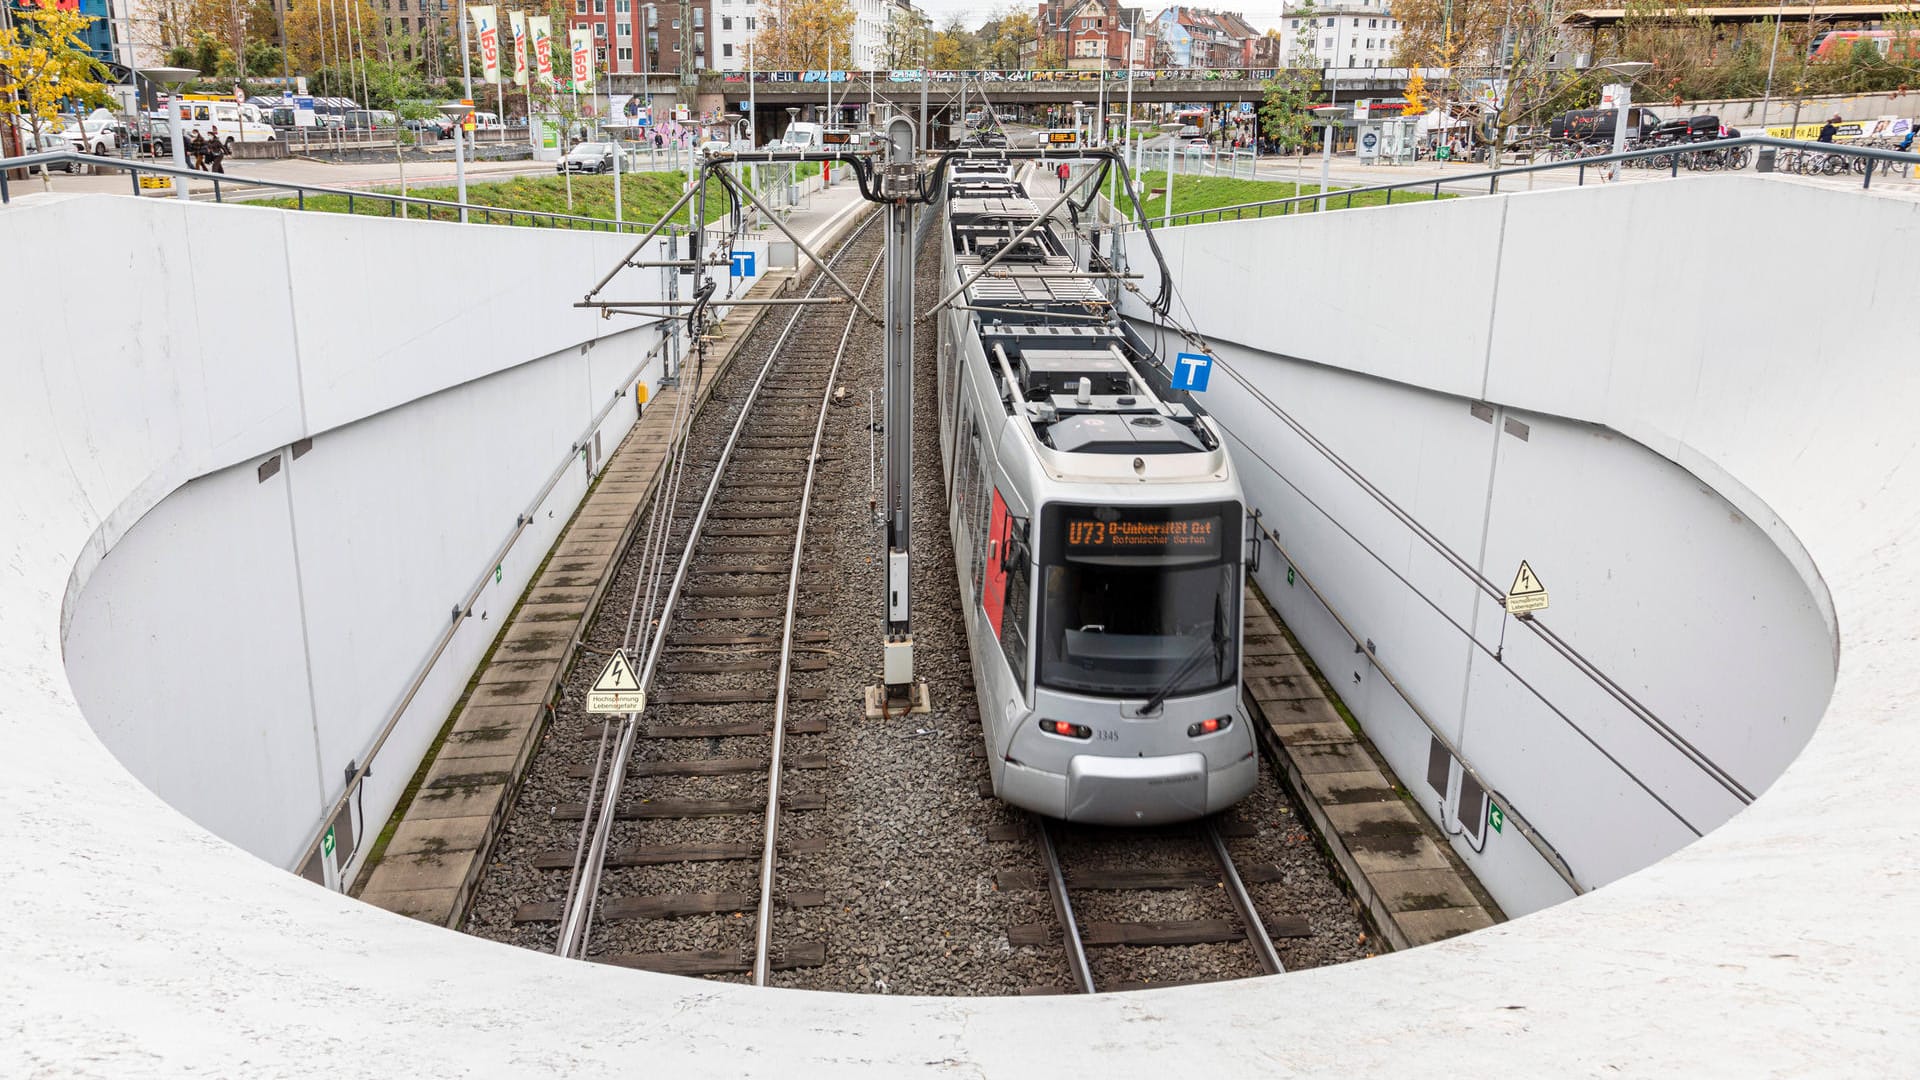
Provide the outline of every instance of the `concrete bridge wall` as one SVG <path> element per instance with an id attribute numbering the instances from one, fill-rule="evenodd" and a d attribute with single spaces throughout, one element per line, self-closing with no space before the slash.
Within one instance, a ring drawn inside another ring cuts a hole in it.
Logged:
<path id="1" fill-rule="evenodd" d="M 127 200 L 107 214 L 86 200 L 18 202 L 0 211 L 0 249 L 38 253 L 40 271 L 0 292 L 7 394 L 0 397 L 0 735 L 11 769 L 1 792 L 0 926 L 0 1075 L 569 1075 L 631 1071 L 636 1060 L 673 1075 L 1054 1076 L 1065 1068 L 1113 1077 L 1361 1074 L 1843 1076 L 1883 1073 L 1920 1039 L 1920 1007 L 1909 993 L 1920 945 L 1900 931 L 1920 903 L 1913 779 L 1920 766 L 1914 611 L 1920 604 L 1920 437 L 1905 310 L 1920 208 L 1870 195 L 1715 176 L 1711 179 L 1515 197 L 1490 235 L 1479 200 L 1325 215 L 1318 248 L 1278 239 L 1247 258 L 1220 306 L 1246 309 L 1221 335 L 1253 338 L 1252 320 L 1288 317 L 1298 355 L 1347 358 L 1327 371 L 1437 394 L 1436 414 L 1473 399 L 1614 431 L 1685 470 L 1758 523 L 1816 601 L 1825 585 L 1839 642 L 1836 684 L 1810 741 L 1755 804 L 1700 841 L 1597 892 L 1486 931 L 1387 958 L 1265 980 L 1083 998 L 961 1000 L 768 992 L 574 963 L 455 935 L 360 905 L 262 862 L 190 821 L 116 764 L 81 711 L 63 654 L 62 608 L 159 501 L 191 481 L 515 365 L 593 336 L 557 299 L 513 357 L 482 347 L 436 350 L 382 378 L 345 350 L 297 379 L 261 347 L 199 330 L 235 304 L 287 305 L 284 280 L 252 288 L 242 270 L 255 250 L 277 251 L 270 225 L 198 230 L 199 216 L 277 213 Z M 1348 235 L 1391 251 L 1499 254 L 1434 284 L 1340 289 Z M 1844 334 L 1805 319 L 1745 325 L 1713 316 L 1737 297 L 1856 312 Z M 1824 224 L 1694 246 L 1683 223 L 1732 215 Z M 496 265 L 533 266 L 591 239 L 533 233 L 487 245 Z M 1667 318 L 1570 321 L 1560 312 L 1617 287 Z M 422 225 L 367 232 L 366 274 L 424 248 Z M 1820 264 L 1833 234 L 1856 244 L 1848 274 L 1824 279 L 1782 269 Z M 473 261 L 424 252 L 422 273 L 471 283 Z M 235 599 L 225 591 L 193 598 L 203 619 Z M 135 313 L 101 315 L 101 295 Z M 190 238 L 196 271 L 179 269 Z"/>
<path id="2" fill-rule="evenodd" d="M 270 211 L 91 196 L 23 205 L 2 220 L 21 250 L 46 250 L 49 228 L 90 250 L 119 249 L 121 257 L 90 272 L 85 293 L 46 279 L 15 283 L 8 300 L 38 314 L 6 321 L 26 331 L 25 354 L 62 357 L 44 398 L 51 421 L 72 428 L 78 415 L 127 414 L 205 446 L 158 463 L 163 479 L 105 521 L 67 588 L 65 654 L 75 690 L 101 739 L 131 773 L 206 828 L 273 864 L 294 869 L 346 782 L 471 589 L 486 584 L 383 750 L 338 839 L 340 862 L 350 871 L 388 814 L 498 627 L 599 466 L 636 417 L 634 383 L 659 379 L 658 330 L 569 308 L 638 237 Z M 659 272 L 628 271 L 636 295 L 658 296 Z M 534 520 L 503 559 L 494 558 L 524 512 Z M 117 357 L 128 364 L 109 385 L 89 375 Z M 182 372 L 198 373 L 187 388 L 172 385 Z"/>

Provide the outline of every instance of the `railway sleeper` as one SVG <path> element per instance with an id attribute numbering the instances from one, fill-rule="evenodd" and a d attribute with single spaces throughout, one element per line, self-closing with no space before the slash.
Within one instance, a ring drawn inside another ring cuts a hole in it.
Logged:
<path id="1" fill-rule="evenodd" d="M 693 760 L 640 761 L 630 763 L 626 774 L 631 777 L 712 776 L 766 772 L 770 763 L 767 758 L 718 758 Z M 820 770 L 828 767 L 828 757 L 823 754 L 800 754 L 784 758 L 787 767 L 803 770 Z M 574 779 L 590 779 L 593 766 L 582 764 L 568 768 L 568 776 Z"/>
<path id="2" fill-rule="evenodd" d="M 1117 869 L 1067 870 L 1067 888 L 1078 891 L 1159 891 L 1222 886 L 1225 879 L 1217 865 L 1170 869 Z M 1012 870 L 995 874 L 996 888 L 1002 891 L 1033 891 L 1041 888 L 1041 877 L 1036 871 Z M 1249 883 L 1271 883 L 1283 880 L 1284 872 L 1277 864 L 1255 863 L 1238 867 L 1242 881 Z"/>
<path id="3" fill-rule="evenodd" d="M 601 902 L 597 909 L 600 917 L 608 921 L 652 919 L 671 919 L 704 914 L 722 914 L 753 911 L 758 900 L 758 892 L 728 891 L 678 893 L 610 898 Z M 513 920 L 517 924 L 558 922 L 563 914 L 563 901 L 526 903 L 516 909 Z M 817 890 L 803 890 L 775 897 L 777 906 L 789 909 L 817 908 L 826 905 L 825 892 Z"/>
<path id="4" fill-rule="evenodd" d="M 746 861 L 760 858 L 763 852 L 760 844 L 699 844 L 685 843 L 614 849 L 608 853 L 605 865 L 610 868 L 670 865 L 701 862 Z M 576 851 L 561 849 L 539 853 L 531 863 L 536 870 L 571 870 L 575 864 Z M 818 854 L 826 849 L 825 838 L 803 838 L 782 842 L 778 849 L 783 856 Z"/>
<path id="5" fill-rule="evenodd" d="M 616 811 L 616 820 L 667 820 L 750 815 L 758 815 L 766 809 L 766 799 L 762 797 L 737 799 L 669 798 L 622 804 Z M 796 812 L 821 810 L 825 808 L 825 796 L 821 793 L 792 792 L 782 800 L 782 810 Z M 581 821 L 585 814 L 585 803 L 563 803 L 553 807 L 550 816 L 555 821 Z"/>
<path id="6" fill-rule="evenodd" d="M 1179 946 L 1244 942 L 1247 932 L 1237 920 L 1216 919 L 1126 922 L 1099 921 L 1079 923 L 1082 944 L 1088 948 L 1135 946 Z M 1027 923 L 1009 927 L 1007 938 L 1009 946 L 1046 945 L 1053 942 L 1057 927 L 1050 923 Z M 1264 922 L 1270 936 L 1276 938 L 1309 938 L 1312 932 L 1307 917 L 1284 915 L 1265 917 Z"/>

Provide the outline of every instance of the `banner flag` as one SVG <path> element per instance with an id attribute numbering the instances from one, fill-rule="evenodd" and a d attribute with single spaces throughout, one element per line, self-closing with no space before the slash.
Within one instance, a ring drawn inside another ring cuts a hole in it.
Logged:
<path id="1" fill-rule="evenodd" d="M 548 90 L 556 89 L 551 53 L 552 43 L 551 16 L 528 16 L 528 30 L 533 43 L 533 54 L 536 62 L 539 82 L 542 87 Z"/>
<path id="2" fill-rule="evenodd" d="M 526 19 L 524 12 L 516 10 L 509 13 L 510 25 L 514 47 L 513 81 L 514 85 L 525 88 L 528 84 L 529 64 Z"/>
<path id="3" fill-rule="evenodd" d="M 496 84 L 501 82 L 500 41 L 496 7 L 492 5 L 477 5 L 467 8 L 474 22 L 486 82 Z"/>
<path id="4" fill-rule="evenodd" d="M 590 28 L 574 28 L 569 31 L 570 35 L 573 84 L 573 89 L 580 92 L 591 92 L 594 81 L 593 58 L 593 35 Z"/>

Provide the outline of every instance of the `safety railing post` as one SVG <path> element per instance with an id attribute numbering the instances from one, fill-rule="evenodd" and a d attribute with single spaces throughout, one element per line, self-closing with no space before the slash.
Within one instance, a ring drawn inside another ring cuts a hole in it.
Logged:
<path id="1" fill-rule="evenodd" d="M 1866 160 L 1866 164 L 1863 182 L 1863 189 L 1870 188 L 1872 178 L 1876 162 L 1874 158 L 1868 157 Z"/>
<path id="2" fill-rule="evenodd" d="M 140 194 L 140 176 L 138 168 L 133 168 L 128 170 L 131 182 L 132 194 L 138 197 Z M 0 189 L 4 189 L 4 173 L 0 171 Z"/>
<path id="3" fill-rule="evenodd" d="M 296 188 L 297 196 L 297 201 L 298 209 L 305 211 L 305 188 Z"/>

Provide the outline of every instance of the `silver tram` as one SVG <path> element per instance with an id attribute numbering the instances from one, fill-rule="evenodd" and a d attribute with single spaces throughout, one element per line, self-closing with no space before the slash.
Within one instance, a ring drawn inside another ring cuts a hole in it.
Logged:
<path id="1" fill-rule="evenodd" d="M 1227 807 L 1248 795 L 1258 777 L 1253 734 L 1237 713 L 1242 638 L 1243 496 L 1219 432 L 1186 393 L 1171 389 L 1165 367 L 1085 274 L 1051 222 L 1013 242 L 1040 210 L 1001 162 L 957 161 L 946 186 L 942 296 L 998 255 L 1000 259 L 939 317 L 938 366 L 941 439 L 951 530 L 983 730 L 995 793 L 1009 803 L 1055 818 L 1106 824 L 1151 824 L 1195 818 Z"/>

